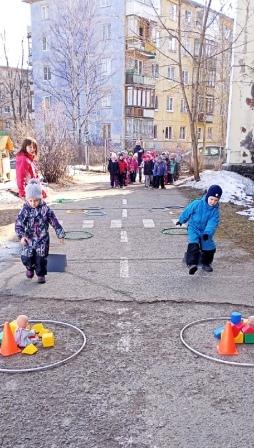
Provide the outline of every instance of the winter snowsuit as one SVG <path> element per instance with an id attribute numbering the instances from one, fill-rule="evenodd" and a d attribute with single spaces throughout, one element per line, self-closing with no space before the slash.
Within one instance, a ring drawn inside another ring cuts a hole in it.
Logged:
<path id="1" fill-rule="evenodd" d="M 128 170 L 130 173 L 130 182 L 132 183 L 136 181 L 136 174 L 138 170 L 138 163 L 137 161 L 134 157 L 130 157 L 128 161 Z"/>
<path id="2" fill-rule="evenodd" d="M 155 161 L 153 172 L 154 188 L 159 188 L 160 185 L 163 190 L 165 188 L 164 183 L 164 177 L 166 169 L 166 166 L 164 161 L 157 161 L 156 163 Z"/>
<path id="3" fill-rule="evenodd" d="M 117 186 L 119 174 L 119 167 L 118 162 L 117 160 L 113 161 L 111 160 L 113 159 L 109 159 L 108 168 L 108 170 L 110 174 L 110 179 L 111 187 Z"/>
<path id="4" fill-rule="evenodd" d="M 33 178 L 37 178 L 39 176 L 38 175 L 35 164 L 33 159 L 34 159 L 32 155 L 23 153 L 18 153 L 16 157 L 16 176 L 17 184 L 19 192 L 19 196 L 23 198 L 25 197 L 25 187 L 29 180 Z"/>
<path id="5" fill-rule="evenodd" d="M 127 162 L 124 160 L 120 160 L 119 158 L 118 162 L 119 172 L 119 183 L 121 189 L 125 183 L 127 172 Z"/>
<path id="6" fill-rule="evenodd" d="M 53 211 L 49 208 L 45 202 L 41 201 L 38 207 L 33 208 L 26 202 L 23 206 L 18 215 L 15 225 L 15 231 L 19 239 L 26 237 L 29 242 L 28 244 L 22 247 L 21 260 L 28 270 L 35 271 L 38 277 L 45 276 L 47 273 L 47 258 L 49 250 L 49 245 L 50 241 L 48 229 L 50 224 L 54 229 L 59 239 L 60 238 L 64 238 L 65 234 L 64 230 L 57 219 Z"/>
<path id="7" fill-rule="evenodd" d="M 213 237 L 218 227 L 220 218 L 219 211 L 219 203 L 215 206 L 210 206 L 207 202 L 205 195 L 201 199 L 197 199 L 191 202 L 182 212 L 178 220 L 182 224 L 188 222 L 188 245 L 186 259 L 187 266 L 198 265 L 201 249 L 201 263 L 204 265 L 209 265 L 212 263 L 216 249 L 216 246 Z M 208 235 L 208 239 L 204 241 L 204 234 Z"/>
<path id="8" fill-rule="evenodd" d="M 154 164 L 153 160 L 145 160 L 144 163 L 144 169 L 145 183 L 145 187 L 150 187 L 148 186 L 152 185 L 153 179 L 153 172 Z"/>

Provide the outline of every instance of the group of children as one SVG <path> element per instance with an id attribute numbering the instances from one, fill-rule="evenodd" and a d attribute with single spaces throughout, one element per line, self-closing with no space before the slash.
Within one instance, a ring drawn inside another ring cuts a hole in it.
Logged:
<path id="1" fill-rule="evenodd" d="M 157 188 L 161 187 L 163 189 L 165 188 L 165 184 L 173 184 L 174 181 L 178 179 L 180 170 L 180 162 L 175 160 L 175 158 L 171 157 L 166 153 L 159 155 L 152 151 L 139 151 L 135 153 L 125 151 L 118 154 L 113 152 L 109 159 L 108 166 L 108 170 L 110 174 L 110 180 L 111 188 L 118 187 L 123 188 L 123 187 L 136 182 L 137 174 L 139 175 L 139 182 L 142 183 L 142 174 L 144 174 L 144 183 L 146 188 L 152 187 Z"/>
<path id="2" fill-rule="evenodd" d="M 39 179 L 29 179 L 25 188 L 25 201 L 22 208 L 19 213 L 15 225 L 15 230 L 22 247 L 21 260 L 26 269 L 26 277 L 31 280 L 36 272 L 38 283 L 45 283 L 45 277 L 47 273 L 47 259 L 49 251 L 49 224 L 53 227 L 59 239 L 65 239 L 65 232 L 54 213 L 48 206 L 43 199 L 43 194 Z M 204 196 L 191 202 L 183 211 L 180 215 L 176 224 L 180 226 L 188 221 L 188 244 L 186 256 L 186 263 L 189 269 L 189 274 L 192 275 L 196 272 L 200 263 L 206 272 L 213 272 L 212 264 L 216 248 L 213 238 L 219 224 L 219 201 L 223 192 L 219 185 L 212 185 Z M 142 158 L 144 163 L 145 186 L 148 187 L 152 184 L 156 188 L 160 186 L 164 189 L 164 180 L 166 173 L 165 162 L 161 156 L 154 156 L 146 153 Z M 120 187 L 124 185 L 127 170 L 132 174 L 131 178 L 134 183 L 137 164 L 133 155 L 129 155 L 128 162 L 121 153 L 118 160 L 111 157 L 111 163 L 117 165 L 114 173 L 112 169 L 113 187 L 115 180 L 113 174 L 117 176 Z"/>

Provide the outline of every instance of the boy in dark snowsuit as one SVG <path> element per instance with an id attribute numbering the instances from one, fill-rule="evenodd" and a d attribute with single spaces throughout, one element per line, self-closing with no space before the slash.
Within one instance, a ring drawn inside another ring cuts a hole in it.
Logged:
<path id="1" fill-rule="evenodd" d="M 116 154 L 114 153 L 112 153 L 108 164 L 108 170 L 110 174 L 110 180 L 111 188 L 113 188 L 117 186 L 118 184 L 119 171 L 119 167 Z"/>
<path id="2" fill-rule="evenodd" d="M 182 212 L 176 224 L 181 226 L 184 223 L 188 222 L 188 245 L 186 257 L 186 263 L 189 268 L 189 274 L 192 275 L 197 271 L 201 251 L 201 257 L 202 269 L 208 272 L 214 271 L 211 265 L 216 251 L 216 246 L 213 240 L 213 237 L 218 227 L 220 218 L 219 211 L 219 201 L 223 192 L 219 185 L 212 185 L 208 190 L 206 195 L 199 199 L 192 201 Z"/>
<path id="3" fill-rule="evenodd" d="M 65 237 L 65 232 L 53 212 L 42 199 L 42 192 L 40 184 L 38 183 L 36 179 L 31 179 L 25 188 L 26 200 L 18 215 L 15 225 L 15 231 L 22 245 L 21 260 L 26 268 L 26 277 L 32 279 L 35 271 L 38 278 L 38 283 L 45 283 L 45 276 L 47 273 L 47 258 L 49 250 L 49 244 L 50 242 L 48 229 L 50 224 L 54 229 L 58 238 L 61 239 Z"/>

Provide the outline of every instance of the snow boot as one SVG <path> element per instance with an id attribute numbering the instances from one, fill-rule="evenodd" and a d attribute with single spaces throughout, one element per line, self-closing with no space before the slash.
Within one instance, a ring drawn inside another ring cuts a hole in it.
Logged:
<path id="1" fill-rule="evenodd" d="M 202 265 L 202 269 L 207 272 L 213 272 L 213 269 L 211 265 Z"/>
<path id="2" fill-rule="evenodd" d="M 194 275 L 198 268 L 197 265 L 193 265 L 189 267 L 189 275 Z"/>
<path id="3" fill-rule="evenodd" d="M 43 284 L 46 283 L 45 276 L 38 276 L 38 282 L 39 284 Z"/>
<path id="4" fill-rule="evenodd" d="M 32 279 L 34 276 L 34 271 L 30 270 L 27 269 L 26 273 L 26 277 L 29 279 Z"/>

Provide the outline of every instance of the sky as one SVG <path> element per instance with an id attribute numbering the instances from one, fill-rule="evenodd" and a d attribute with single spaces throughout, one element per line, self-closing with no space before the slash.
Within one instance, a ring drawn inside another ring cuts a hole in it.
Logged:
<path id="1" fill-rule="evenodd" d="M 17 65 L 20 58 L 21 52 L 21 42 L 23 38 L 24 40 L 25 50 L 27 50 L 27 42 L 26 38 L 27 30 L 27 26 L 30 25 L 30 4 L 25 3 L 21 0 L 0 0 L 1 5 L 0 20 L 0 34 L 2 34 L 4 30 L 6 31 L 8 47 L 8 52 L 10 61 L 10 65 L 15 66 Z M 2 52 L 2 43 L 0 38 L 0 65 L 6 65 L 4 60 Z"/>

